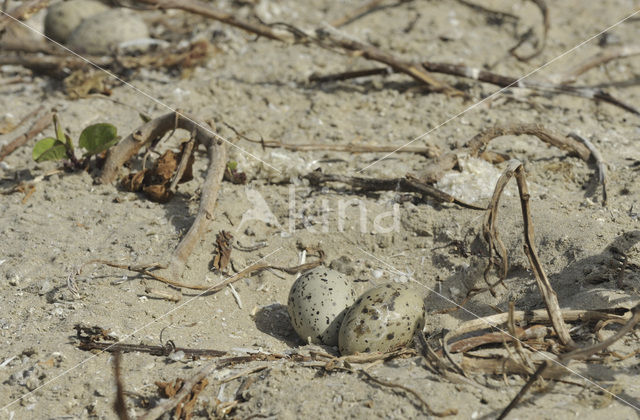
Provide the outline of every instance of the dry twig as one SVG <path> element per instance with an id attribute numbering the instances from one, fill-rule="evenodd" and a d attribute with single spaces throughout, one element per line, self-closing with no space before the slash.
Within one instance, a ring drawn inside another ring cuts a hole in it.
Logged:
<path id="1" fill-rule="evenodd" d="M 619 340 L 625 335 L 633 330 L 640 321 L 640 303 L 630 310 L 631 316 L 621 329 L 606 340 L 587 347 L 577 349 L 559 356 L 557 361 L 548 360 L 539 366 L 535 373 L 512 400 L 508 406 L 503 410 L 498 419 L 504 419 L 509 413 L 519 402 L 537 379 L 542 376 L 554 365 L 566 368 L 569 362 L 573 360 L 584 360 L 597 353 L 603 351 Z M 569 372 L 567 368 L 564 373 Z"/>
<path id="2" fill-rule="evenodd" d="M 310 269 L 322 264 L 323 260 L 322 258 L 318 260 L 292 267 L 286 267 L 276 266 L 265 263 L 257 263 L 250 266 L 241 271 L 236 274 L 213 286 L 208 285 L 186 284 L 171 280 L 154 273 L 146 266 L 135 266 L 115 263 L 103 260 L 91 260 L 84 264 L 83 267 L 89 264 L 98 263 L 117 268 L 124 269 L 142 274 L 150 277 L 158 281 L 177 288 L 184 288 L 194 290 L 201 290 L 205 291 L 207 295 L 216 293 L 231 284 L 254 273 L 266 270 L 276 270 L 285 272 L 289 274 L 295 274 L 302 271 Z"/>
<path id="3" fill-rule="evenodd" d="M 239 28 L 248 32 L 274 40 L 281 41 L 286 41 L 290 40 L 287 34 L 282 34 L 275 31 L 270 27 L 261 23 L 245 21 L 231 14 L 214 9 L 207 3 L 196 0 L 134 0 L 138 3 L 142 3 L 151 6 L 155 9 L 165 10 L 172 9 L 176 9 L 199 15 Z"/>
<path id="4" fill-rule="evenodd" d="M 598 87 L 582 87 L 525 80 L 510 76 L 506 76 L 482 69 L 459 64 L 441 62 L 423 61 L 421 64 L 424 69 L 430 72 L 446 74 L 471 79 L 505 88 L 519 88 L 558 94 L 563 94 L 602 101 L 623 109 L 636 115 L 640 115 L 640 111 L 633 106 L 620 100 Z M 385 75 L 394 70 L 387 67 L 337 73 L 321 76 L 313 74 L 309 80 L 320 83 L 376 75 Z"/>
<path id="5" fill-rule="evenodd" d="M 383 63 L 394 70 L 405 74 L 420 82 L 425 84 L 433 90 L 441 92 L 453 96 L 461 96 L 466 97 L 467 95 L 447 84 L 434 78 L 425 71 L 419 63 L 407 62 L 396 57 L 375 47 L 353 39 L 346 37 L 332 28 L 315 30 L 318 42 L 323 46 L 327 48 L 334 48 L 338 47 L 342 49 L 353 53 L 366 59 Z"/>
<path id="6" fill-rule="evenodd" d="M 559 84 L 569 84 L 575 81 L 579 76 L 596 67 L 607 63 L 614 60 L 625 58 L 640 54 L 640 45 L 631 44 L 629 45 L 624 45 L 608 48 L 593 56 L 588 58 L 551 78 L 557 80 Z"/>
<path id="7" fill-rule="evenodd" d="M 542 14 L 543 22 L 543 27 L 542 40 L 538 44 L 536 50 L 529 54 L 524 56 L 517 53 L 517 49 L 526 41 L 527 35 L 523 36 L 521 40 L 513 47 L 508 52 L 521 61 L 526 62 L 540 55 L 546 46 L 547 38 L 550 27 L 549 13 L 548 8 L 544 0 L 531 0 L 538 8 Z"/>
<path id="8" fill-rule="evenodd" d="M 425 196 L 431 197 L 443 202 L 453 203 L 466 208 L 477 210 L 486 210 L 486 208 L 467 203 L 456 198 L 432 186 L 409 174 L 401 178 L 386 179 L 368 178 L 329 174 L 324 174 L 318 171 L 315 171 L 305 175 L 304 178 L 309 180 L 311 185 L 318 185 L 333 182 L 343 183 L 358 188 L 363 191 L 386 191 L 409 192 L 419 193 Z"/>
<path id="9" fill-rule="evenodd" d="M 497 182 L 488 212 L 483 225 L 483 231 L 488 242 L 490 250 L 495 249 L 501 258 L 503 268 L 500 278 L 501 282 L 506 276 L 508 266 L 506 250 L 498 235 L 496 223 L 499 201 L 503 190 L 510 179 L 515 176 L 520 195 L 521 206 L 524 223 L 525 244 L 524 249 L 534 273 L 539 290 L 542 295 L 553 326 L 562 344 L 568 347 L 574 347 L 575 345 L 563 320 L 556 293 L 553 289 L 539 260 L 535 246 L 533 225 L 529 203 L 529 194 L 523 164 L 517 160 L 512 160 L 507 167 Z M 496 263 L 492 259 L 490 265 Z"/>
<path id="10" fill-rule="evenodd" d="M 114 356 L 113 362 L 114 366 L 114 374 L 116 385 L 116 399 L 114 403 L 114 409 L 120 420 L 129 420 L 129 417 L 126 406 L 125 393 L 124 386 L 121 374 L 121 352 L 116 352 Z"/>
<path id="11" fill-rule="evenodd" d="M 51 124 L 54 113 L 52 112 L 47 112 L 37 118 L 26 132 L 16 137 L 7 144 L 0 148 L 0 161 L 1 161 L 20 147 L 27 143 L 31 139 L 41 132 Z"/>
<path id="12" fill-rule="evenodd" d="M 202 237 L 214 216 L 214 211 L 221 182 L 226 166 L 226 146 L 221 139 L 214 136 L 211 131 L 182 114 L 173 112 L 157 118 L 147 123 L 118 143 L 118 145 L 109 150 L 103 171 L 98 180 L 102 183 L 111 183 L 115 178 L 119 169 L 144 145 L 152 142 L 162 137 L 166 133 L 177 128 L 181 128 L 193 133 L 196 142 L 207 147 L 209 159 L 209 164 L 206 177 L 203 185 L 199 209 L 195 219 L 188 232 L 174 251 L 168 269 L 172 276 L 179 277 L 182 273 L 187 260 L 193 249 Z"/>

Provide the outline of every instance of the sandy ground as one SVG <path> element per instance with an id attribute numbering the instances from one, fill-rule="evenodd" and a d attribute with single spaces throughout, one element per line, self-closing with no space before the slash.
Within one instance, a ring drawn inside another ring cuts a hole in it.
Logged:
<path id="1" fill-rule="evenodd" d="M 305 45 L 287 45 L 255 37 L 221 24 L 174 12 L 170 17 L 191 27 L 186 36 L 211 38 L 218 51 L 186 76 L 149 69 L 129 75 L 128 82 L 169 107 L 182 109 L 203 120 L 214 119 L 221 135 L 233 137 L 225 122 L 252 136 L 292 143 L 402 144 L 437 127 L 413 145 L 433 144 L 445 151 L 460 146 L 480 130 L 493 125 L 536 122 L 565 134 L 573 130 L 590 139 L 602 154 L 608 168 L 609 206 L 603 208 L 593 166 L 529 137 L 503 137 L 491 143 L 491 149 L 525 161 L 539 253 L 563 308 L 590 309 L 629 307 L 638 302 L 640 251 L 639 117 L 587 99 L 509 91 L 439 126 L 498 88 L 470 82 L 457 85 L 474 96 L 473 102 L 424 92 L 405 76 L 394 75 L 316 85 L 307 82 L 308 75 L 371 67 L 365 60 Z M 212 296 L 198 297 L 186 289 L 180 303 L 147 297 L 146 287 L 179 293 L 122 270 L 92 264 L 77 278 L 80 297 L 74 297 L 66 287 L 67 276 L 81 264 L 95 257 L 130 264 L 165 261 L 194 219 L 207 158 L 200 153 L 195 168 L 196 179 L 180 186 L 179 194 L 168 204 L 158 204 L 112 185 L 94 185 L 98 171 L 56 174 L 39 183 L 27 201 L 21 193 L 0 196 L 0 408 L 1 418 L 115 418 L 112 356 L 78 351 L 74 339 L 74 324 L 97 325 L 132 343 L 158 344 L 170 338 L 180 347 L 210 348 L 240 353 L 248 349 L 269 352 L 307 351 L 291 328 L 284 305 L 294 276 L 266 271 L 235 284 L 242 307 L 228 289 Z M 428 336 L 474 318 L 469 312 L 434 313 L 452 305 L 433 291 L 458 302 L 471 287 L 481 286 L 488 253 L 482 238 L 483 213 L 389 193 L 358 195 L 347 189 L 312 189 L 297 177 L 318 167 L 330 173 L 350 174 L 377 161 L 383 155 L 328 152 L 293 153 L 242 142 L 237 144 L 274 167 L 274 171 L 238 149 L 230 152 L 251 179 L 246 186 L 224 182 L 211 230 L 191 257 L 183 281 L 214 285 L 223 277 L 209 270 L 217 231 L 228 230 L 245 247 L 265 240 L 269 246 L 253 252 L 233 251 L 233 267 L 239 270 L 262 258 L 275 265 L 298 265 L 300 246 L 321 246 L 330 262 L 340 259 L 359 293 L 380 282 L 415 279 L 426 299 Z M 565 1 L 549 3 L 551 22 L 548 43 L 542 54 L 528 63 L 520 62 L 506 52 L 515 42 L 513 25 L 488 23 L 486 15 L 454 1 L 414 1 L 374 12 L 344 27 L 343 32 L 409 59 L 457 62 L 515 76 L 527 74 L 638 9 L 638 2 L 623 0 L 596 2 Z M 211 377 L 218 378 L 266 364 L 231 415 L 238 418 L 418 418 L 426 415 L 415 398 L 344 372 L 327 373 L 281 361 L 232 367 Z M 123 136 L 142 124 L 137 111 L 159 116 L 168 110 L 128 86 L 115 86 L 110 101 L 96 96 L 72 101 L 61 90 L 61 82 L 10 66 L 0 70 L 0 121 L 15 121 L 40 105 L 55 108 L 74 138 L 90 123 L 111 122 Z M 599 385 L 588 384 L 577 374 L 529 395 L 510 418 L 637 418 L 640 408 L 639 355 L 620 362 L 576 364 L 575 372 Z M 425 369 L 421 358 L 412 357 L 370 367 L 372 375 L 413 388 L 437 410 L 458 409 L 457 418 L 494 418 L 525 383 L 520 376 L 477 375 L 473 384 L 455 384 Z M 506 309 L 510 299 L 522 310 L 544 307 L 522 249 L 522 220 L 514 188 L 500 206 L 500 229 L 511 259 L 507 290 L 475 297 L 464 307 L 482 317 Z M 189 377 L 206 363 L 131 353 L 122 360 L 126 390 L 157 402 L 156 382 Z M 255 9 L 264 20 L 294 22 L 304 28 L 318 27 L 356 6 L 346 2 L 260 1 Z M 30 159 L 33 141 L 7 158 L 0 172 L 0 188 L 4 190 L 60 167 L 55 162 L 37 164 Z M 391 177 L 420 172 L 427 161 L 425 157 L 396 153 L 368 168 L 361 176 Z M 613 62 L 581 76 L 580 85 L 638 79 L 639 57 Z M 540 14 L 531 2 L 490 1 L 486 5 L 518 15 L 517 33 L 541 26 Z M 221 385 L 214 381 L 201 393 L 196 415 L 206 417 L 219 401 L 231 401 L 242 379 Z M 595 39 L 534 74 L 542 81 L 602 49 Z M 638 19 L 615 26 L 608 39 L 623 44 L 637 42 Z M 640 104 L 640 87 L 608 87 L 610 92 L 630 104 Z M 255 12 L 251 2 L 220 2 L 216 6 L 246 17 Z M 624 289 L 618 288 L 614 246 L 628 258 Z M 266 203 L 276 221 L 242 220 L 250 209 L 263 210 Z M 638 349 L 638 335 L 629 335 L 614 347 L 620 354 Z M 174 146 L 189 135 L 182 131 L 160 149 Z M 129 398 L 131 411 L 141 415 L 140 397 Z M 27 75 L 23 83 L 2 83 L 18 73 Z M 344 224 L 339 225 L 339 204 L 347 203 Z M 374 224 L 380 214 L 392 215 L 397 203 L 397 226 L 390 215 Z M 42 12 L 27 22 L 41 28 Z M 367 211 L 363 224 L 358 204 Z M 0 143 L 10 140 L 14 133 L 0 137 Z M 453 83 L 461 80 L 439 76 Z"/>

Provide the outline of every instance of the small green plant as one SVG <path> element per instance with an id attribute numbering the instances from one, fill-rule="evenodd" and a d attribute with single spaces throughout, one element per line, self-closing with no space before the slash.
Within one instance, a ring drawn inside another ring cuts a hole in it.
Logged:
<path id="1" fill-rule="evenodd" d="M 47 137 L 37 142 L 32 151 L 32 157 L 36 162 L 40 162 L 52 160 L 54 161 L 68 159 L 75 170 L 84 167 L 91 157 L 104 151 L 118 142 L 117 130 L 115 126 L 107 123 L 100 123 L 91 125 L 87 127 L 82 131 L 78 140 L 78 147 L 85 149 L 82 159 L 78 159 L 75 154 L 75 149 L 72 140 L 64 131 L 56 115 L 54 114 L 53 121 L 55 133 L 55 137 Z"/>

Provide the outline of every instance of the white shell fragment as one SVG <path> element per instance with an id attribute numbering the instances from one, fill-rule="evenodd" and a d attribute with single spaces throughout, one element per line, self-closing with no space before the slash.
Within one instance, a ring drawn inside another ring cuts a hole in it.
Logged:
<path id="1" fill-rule="evenodd" d="M 61 43 L 65 43 L 74 29 L 85 19 L 98 13 L 110 10 L 107 6 L 100 2 L 92 0 L 73 0 L 69 1 L 53 4 L 48 8 L 44 23 L 44 27 L 45 35 Z"/>
<path id="2" fill-rule="evenodd" d="M 109 53 L 121 43 L 149 37 L 149 32 L 145 22 L 131 11 L 127 9 L 114 9 L 94 15 L 84 20 L 71 34 L 68 41 L 68 46 L 76 52 L 96 55 Z"/>
<path id="3" fill-rule="evenodd" d="M 389 283 L 372 288 L 359 297 L 346 314 L 339 332 L 339 348 L 342 355 L 347 355 L 362 352 L 388 351 L 407 344 L 413 337 L 418 328 L 423 328 L 424 322 L 425 307 L 421 293 L 405 284 Z"/>
<path id="4" fill-rule="evenodd" d="M 355 301 L 356 294 L 351 284 L 341 273 L 323 266 L 319 266 L 303 273 L 292 285 L 288 300 L 288 310 L 294 329 L 303 340 L 335 347 L 338 343 L 338 332 L 347 308 Z"/>

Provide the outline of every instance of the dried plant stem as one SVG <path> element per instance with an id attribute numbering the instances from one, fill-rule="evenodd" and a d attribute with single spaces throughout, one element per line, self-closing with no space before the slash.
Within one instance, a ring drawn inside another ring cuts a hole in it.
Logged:
<path id="1" fill-rule="evenodd" d="M 116 399 L 114 403 L 114 409 L 120 420 L 129 420 L 129 417 L 126 406 L 125 393 L 124 386 L 121 374 L 121 352 L 116 352 L 113 359 L 114 370 L 114 374 L 116 385 Z"/>
<path id="2" fill-rule="evenodd" d="M 168 270 L 172 277 L 180 277 L 184 269 L 187 260 L 193 249 L 202 237 L 213 218 L 218 194 L 226 166 L 227 153 L 225 143 L 192 119 L 181 114 L 172 112 L 157 118 L 145 124 L 127 137 L 109 151 L 103 171 L 97 181 L 104 183 L 111 183 L 124 163 L 128 161 L 142 146 L 162 137 L 167 132 L 179 128 L 192 132 L 197 143 L 205 145 L 208 151 L 209 163 L 202 191 L 199 209 L 195 219 L 188 232 L 173 252 Z"/>
<path id="3" fill-rule="evenodd" d="M 333 151 L 353 153 L 390 153 L 390 152 L 419 154 L 424 156 L 433 158 L 440 155 L 440 149 L 436 146 L 428 145 L 424 147 L 402 147 L 402 145 L 390 145 L 384 146 L 361 144 L 332 144 L 310 143 L 293 144 L 280 142 L 275 140 L 252 139 L 243 134 L 229 123 L 224 124 L 229 128 L 240 138 L 249 142 L 259 144 L 264 148 L 281 148 L 293 151 Z"/>
<path id="4" fill-rule="evenodd" d="M 510 76 L 506 76 L 466 65 L 441 62 L 422 61 L 421 66 L 429 72 L 446 74 L 471 79 L 505 88 L 520 88 L 559 94 L 564 94 L 594 100 L 599 100 L 623 109 L 636 115 L 640 115 L 640 111 L 633 106 L 623 102 L 598 87 L 581 87 L 525 80 Z M 387 67 L 377 68 L 338 73 L 321 76 L 317 75 L 312 75 L 309 80 L 321 83 L 325 82 L 377 75 L 385 75 L 394 70 Z"/>
<path id="5" fill-rule="evenodd" d="M 608 48 L 591 57 L 579 63 L 556 76 L 553 78 L 558 80 L 560 84 L 566 84 L 574 82 L 579 76 L 596 67 L 607 63 L 614 60 L 625 58 L 640 54 L 640 45 L 631 44 L 629 45 L 624 45 Z"/>
<path id="6" fill-rule="evenodd" d="M 124 269 L 142 274 L 150 277 L 162 283 L 178 288 L 184 288 L 194 290 L 202 290 L 207 292 L 207 294 L 212 294 L 217 292 L 245 277 L 253 273 L 269 269 L 281 271 L 285 272 L 289 274 L 293 274 L 316 267 L 322 263 L 322 259 L 292 267 L 286 267 L 276 266 L 265 263 L 257 263 L 248 267 L 218 284 L 213 286 L 209 285 L 186 284 L 175 281 L 154 273 L 147 266 L 135 266 L 116 263 L 104 260 L 97 259 L 89 261 L 82 266 L 94 263 L 98 263 L 117 268 Z"/>
<path id="7" fill-rule="evenodd" d="M 51 124 L 54 113 L 52 112 L 48 112 L 37 118 L 26 132 L 16 137 L 0 149 L 0 161 L 4 160 L 9 155 L 22 146 L 41 132 Z"/>
<path id="8" fill-rule="evenodd" d="M 530 0 L 537 6 L 540 11 L 542 15 L 543 21 L 543 27 L 542 40 L 538 46 L 535 51 L 528 55 L 524 56 L 517 53 L 517 49 L 522 45 L 523 41 L 518 42 L 518 44 L 511 48 L 509 52 L 520 61 L 526 62 L 536 57 L 541 54 L 544 49 L 546 45 L 548 33 L 550 28 L 550 24 L 549 13 L 548 8 L 544 0 Z"/>
<path id="9" fill-rule="evenodd" d="M 607 202 L 607 190 L 606 175 L 605 164 L 601 154 L 592 142 L 576 133 L 570 133 L 569 136 L 579 141 L 586 146 L 589 150 L 594 161 L 595 161 L 598 171 L 598 181 L 602 187 L 602 196 L 603 194 L 602 204 L 606 206 Z"/>
<path id="10" fill-rule="evenodd" d="M 287 41 L 291 38 L 285 34 L 278 33 L 268 26 L 260 23 L 245 21 L 231 14 L 214 9 L 208 3 L 196 0 L 135 0 L 139 3 L 143 3 L 151 6 L 155 9 L 165 10 L 172 9 L 176 9 L 199 15 L 239 28 L 248 32 L 274 40 L 281 41 Z"/>
<path id="11" fill-rule="evenodd" d="M 356 19 L 370 12 L 381 5 L 385 0 L 369 0 L 364 4 L 350 11 L 342 17 L 331 22 L 331 26 L 338 28 L 352 22 Z"/>
<path id="12" fill-rule="evenodd" d="M 419 193 L 436 199 L 443 202 L 453 203 L 466 208 L 477 210 L 486 210 L 486 208 L 467 203 L 456 198 L 428 184 L 409 174 L 403 178 L 383 179 L 343 176 L 345 175 L 324 174 L 317 171 L 304 175 L 304 178 L 309 180 L 312 185 L 318 185 L 333 182 L 343 183 L 360 189 L 363 191 L 386 191 L 409 192 Z"/>
<path id="13" fill-rule="evenodd" d="M 138 418 L 138 420 L 154 420 L 169 412 L 173 409 L 192 391 L 193 387 L 204 379 L 213 372 L 221 367 L 225 364 L 223 361 L 210 363 L 190 378 L 186 380 L 178 392 L 172 397 L 159 404 L 148 412 Z"/>
<path id="14" fill-rule="evenodd" d="M 320 43 L 327 48 L 333 48 L 337 47 L 349 51 L 370 60 L 386 64 L 395 71 L 403 73 L 428 86 L 432 89 L 453 96 L 461 96 L 466 97 L 467 95 L 462 92 L 443 82 L 436 79 L 425 71 L 419 63 L 407 62 L 396 57 L 375 47 L 353 39 L 347 38 L 335 30 L 327 29 L 321 29 L 316 31 L 316 35 Z"/>
<path id="15" fill-rule="evenodd" d="M 512 400 L 508 406 L 506 407 L 498 418 L 503 420 L 508 414 L 519 402 L 537 379 L 545 374 L 545 372 L 555 365 L 566 366 L 571 360 L 583 360 L 599 352 L 603 351 L 619 340 L 625 335 L 633 330 L 640 321 L 640 303 L 630 310 L 631 315 L 627 321 L 619 331 L 607 339 L 599 343 L 583 348 L 579 348 L 567 353 L 562 354 L 555 363 L 551 360 L 547 360 L 539 366 L 535 373 Z M 568 372 L 568 369 L 563 372 Z"/>
<path id="16" fill-rule="evenodd" d="M 436 182 L 448 171 L 458 165 L 458 155 L 468 155 L 472 157 L 479 157 L 486 153 L 486 148 L 489 142 L 498 137 L 509 135 L 531 135 L 552 146 L 568 151 L 569 155 L 576 156 L 587 162 L 592 158 L 592 154 L 589 148 L 580 142 L 570 137 L 560 135 L 538 124 L 518 124 L 506 126 L 496 126 L 483 130 L 476 135 L 462 148 L 455 152 L 444 153 L 438 157 L 426 167 L 420 175 L 420 179 L 428 183 L 432 183 Z"/>
<path id="17" fill-rule="evenodd" d="M 519 192 L 522 212 L 524 223 L 525 251 L 535 276 L 538 287 L 543 298 L 551 321 L 560 341 L 564 346 L 571 347 L 575 345 L 564 322 L 555 291 L 553 289 L 539 260 L 535 246 L 534 231 L 529 202 L 530 197 L 526 181 L 523 163 L 517 160 L 512 160 L 498 180 L 483 227 L 490 248 L 498 247 L 502 254 L 503 270 L 499 280 L 505 280 L 507 268 L 506 250 L 499 238 L 496 226 L 496 219 L 500 197 L 505 186 L 511 178 L 515 176 Z"/>

